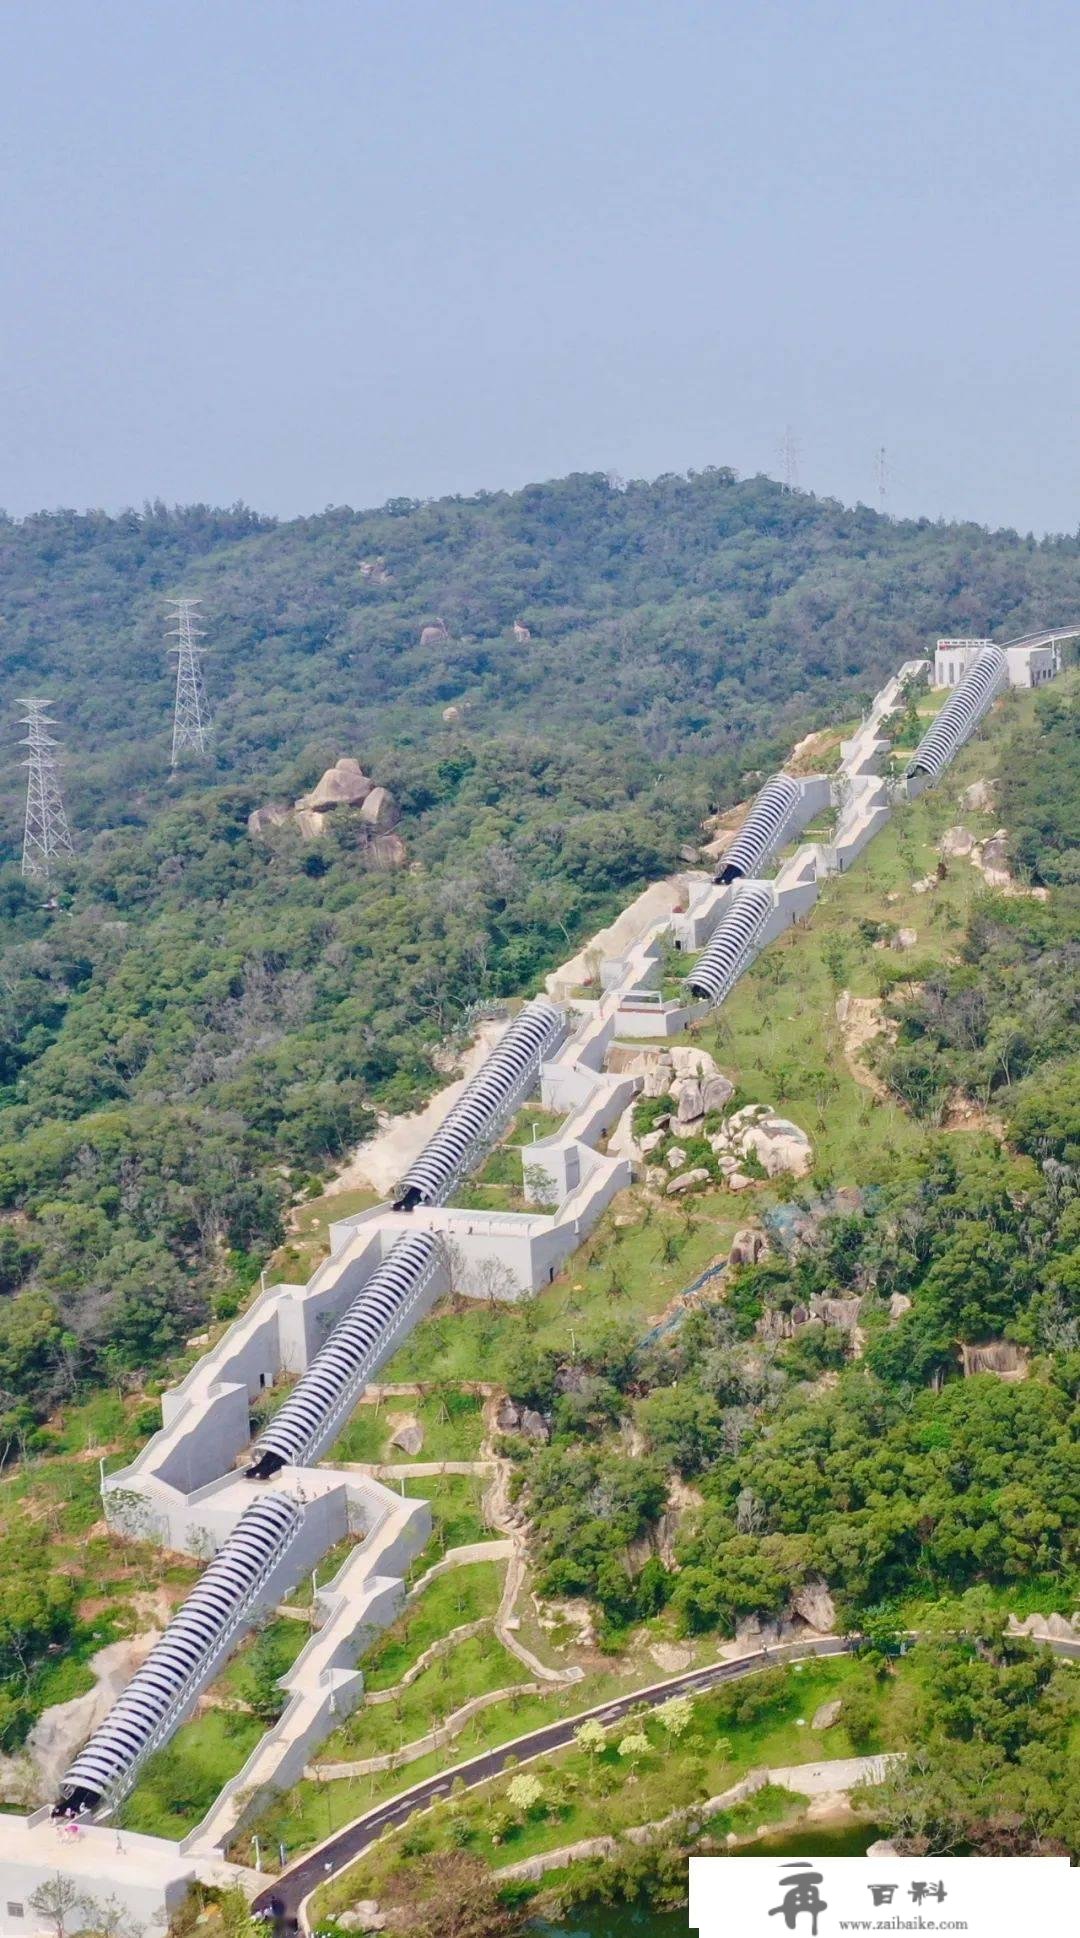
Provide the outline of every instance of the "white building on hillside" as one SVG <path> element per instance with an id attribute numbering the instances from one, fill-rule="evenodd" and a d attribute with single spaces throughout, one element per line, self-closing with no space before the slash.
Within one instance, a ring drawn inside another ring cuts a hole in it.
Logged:
<path id="1" fill-rule="evenodd" d="M 1008 685 L 1017 688 L 1033 688 L 1051 680 L 1061 671 L 1061 640 L 1076 633 L 1058 632 L 1030 636 L 1003 646 L 1008 668 Z M 955 687 L 959 684 L 980 651 L 993 644 L 987 637 L 938 638 L 935 652 L 933 682 L 935 687 Z"/>

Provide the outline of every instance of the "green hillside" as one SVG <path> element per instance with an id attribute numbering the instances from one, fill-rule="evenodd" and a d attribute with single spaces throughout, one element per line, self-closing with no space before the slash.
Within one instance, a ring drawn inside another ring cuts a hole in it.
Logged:
<path id="1" fill-rule="evenodd" d="M 0 717 L 10 724 L 0 806 L 8 863 L 0 872 L 4 926 L 0 1012 L 0 1411 L 20 1429 L 93 1373 L 151 1367 L 214 1309 L 227 1315 L 281 1233 L 284 1208 L 372 1125 L 374 1109 L 406 1107 L 436 1081 L 430 1054 L 478 1000 L 523 993 L 643 882 L 671 868 L 708 807 L 736 801 L 805 729 L 848 716 L 881 675 L 939 630 L 1011 629 L 1080 607 L 1080 549 L 1074 539 L 1036 542 L 976 528 L 890 520 L 717 470 L 617 488 L 591 474 L 508 494 L 324 514 L 280 526 L 244 511 L 149 509 L 117 518 L 60 513 L 0 524 Z M 348 813 L 315 845 L 288 829 L 254 843 L 245 824 L 253 806 L 294 797 L 342 753 L 355 755 L 398 796 L 409 866 L 378 873 Z M 47 897 L 16 872 L 22 791 L 16 699 L 31 690 L 54 700 L 78 860 Z M 162 601 L 180 590 L 203 598 L 215 725 L 211 760 L 168 776 L 171 693 Z M 420 627 L 439 617 L 448 636 L 420 646 Z"/>

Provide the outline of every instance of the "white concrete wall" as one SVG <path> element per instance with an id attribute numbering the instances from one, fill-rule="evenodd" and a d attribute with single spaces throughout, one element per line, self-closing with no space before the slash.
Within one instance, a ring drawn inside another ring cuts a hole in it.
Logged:
<path id="1" fill-rule="evenodd" d="M 1011 647 L 1006 649 L 1010 687 L 1027 688 L 1044 684 L 1055 677 L 1058 669 L 1057 653 L 1051 645 L 1026 647 Z"/>
<path id="2" fill-rule="evenodd" d="M 112 1826 L 79 1825 L 74 1836 L 44 1814 L 29 1818 L 0 1814 L 0 1938 L 41 1938 L 47 1922 L 29 1906 L 30 1895 L 59 1874 L 75 1883 L 99 1904 L 116 1899 L 138 1934 L 154 1933 L 161 1938 L 170 1917 L 177 1912 L 201 1867 L 182 1855 L 177 1845 L 129 1832 L 119 1835 Z M 75 1929 L 78 1920 L 70 1919 L 68 1928 Z"/>

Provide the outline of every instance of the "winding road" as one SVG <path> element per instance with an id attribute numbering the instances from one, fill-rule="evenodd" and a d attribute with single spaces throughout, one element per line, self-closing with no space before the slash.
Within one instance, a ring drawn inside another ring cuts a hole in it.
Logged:
<path id="1" fill-rule="evenodd" d="M 498 1775 L 511 1760 L 519 1764 L 568 1746 L 586 1716 L 609 1726 L 643 1704 L 656 1706 L 673 1696 L 701 1694 L 723 1683 L 783 1662 L 816 1656 L 833 1656 L 853 1652 L 858 1638 L 827 1636 L 763 1649 L 752 1654 L 686 1672 L 537 1729 L 423 1781 L 361 1815 L 290 1866 L 254 1899 L 252 1910 L 269 1914 L 279 1925 L 295 1929 L 304 1902 L 317 1887 L 337 1874 L 388 1830 L 404 1822 L 412 1813 L 448 1794 L 453 1784 L 460 1782 L 470 1789 Z"/>
<path id="2" fill-rule="evenodd" d="M 471 1789 L 500 1774 L 511 1760 L 517 1765 L 567 1746 L 584 1720 L 593 1718 L 608 1726 L 642 1704 L 656 1706 L 676 1695 L 695 1695 L 777 1664 L 806 1658 L 850 1654 L 858 1648 L 859 1636 L 826 1636 L 765 1648 L 752 1654 L 685 1672 L 537 1729 L 427 1779 L 362 1814 L 291 1865 L 253 1900 L 253 1911 L 266 1913 L 280 1930 L 295 1930 L 303 1921 L 305 1902 L 317 1888 L 343 1869 L 387 1831 L 403 1823 L 412 1813 L 447 1795 L 455 1782 Z M 1080 1641 L 1045 1639 L 1055 1655 L 1080 1662 Z"/>

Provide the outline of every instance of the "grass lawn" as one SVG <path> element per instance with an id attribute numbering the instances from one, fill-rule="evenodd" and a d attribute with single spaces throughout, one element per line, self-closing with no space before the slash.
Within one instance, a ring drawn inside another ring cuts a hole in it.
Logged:
<path id="1" fill-rule="evenodd" d="M 371 1692 L 392 1686 L 432 1644 L 456 1628 L 496 1614 L 505 1575 L 505 1563 L 491 1561 L 464 1565 L 436 1578 L 379 1639 L 362 1659 L 366 1688 Z"/>
<path id="2" fill-rule="evenodd" d="M 806 922 L 790 930 L 763 952 L 700 1035 L 747 1101 L 777 1105 L 808 1131 L 814 1143 L 817 1173 L 841 1183 L 871 1181 L 923 1142 L 924 1129 L 897 1103 L 877 1099 L 854 1079 L 845 1059 L 834 1009 L 840 989 L 875 997 L 906 964 L 914 978 L 955 955 L 974 901 L 986 890 L 981 874 L 965 859 L 950 860 L 946 878 L 927 894 L 915 895 L 913 881 L 936 873 L 940 835 L 960 822 L 981 838 L 993 830 L 994 818 L 960 807 L 958 796 L 971 780 L 995 774 L 1008 736 L 1030 706 L 1029 696 L 1013 695 L 958 758 L 940 786 L 899 808 L 845 875 L 826 881 Z M 915 929 L 918 944 L 904 955 L 873 949 L 872 924 Z"/>
<path id="3" fill-rule="evenodd" d="M 481 1476 L 448 1474 L 404 1480 L 403 1491 L 407 1497 L 427 1500 L 431 1508 L 433 1524 L 432 1541 L 411 1566 L 409 1574 L 414 1581 L 448 1549 L 492 1539 L 492 1531 L 483 1519 L 481 1507 L 485 1483 Z"/>
<path id="4" fill-rule="evenodd" d="M 319 1587 L 324 1587 L 332 1581 L 354 1549 L 366 1536 L 360 1533 L 346 1536 L 323 1556 L 313 1573 Z M 284 1600 L 282 1605 L 287 1607 L 310 1608 L 313 1600 L 312 1577 L 308 1572 Z"/>
<path id="5" fill-rule="evenodd" d="M 478 1458 L 483 1437 L 483 1401 L 480 1396 L 448 1386 L 417 1400 L 408 1399 L 362 1403 L 357 1407 L 329 1457 L 332 1465 L 342 1461 L 401 1463 L 411 1458 L 424 1462 L 447 1460 L 463 1461 Z M 423 1432 L 423 1446 L 414 1457 L 389 1444 L 395 1430 L 394 1421 L 407 1414 L 418 1420 Z"/>
<path id="6" fill-rule="evenodd" d="M 481 1371 L 486 1380 L 500 1381 L 507 1356 L 523 1335 L 553 1346 L 566 1347 L 572 1329 L 580 1346 L 587 1343 L 592 1331 L 611 1318 L 645 1331 L 714 1258 L 725 1257 L 736 1229 L 746 1221 L 746 1206 L 720 1190 L 694 1199 L 689 1210 L 644 1205 L 638 1192 L 626 1191 L 616 1198 L 565 1273 L 523 1305 L 469 1305 L 454 1313 L 444 1304 L 421 1322 L 383 1371 L 386 1380 L 468 1380 Z"/>
<path id="7" fill-rule="evenodd" d="M 459 1208 L 522 1211 L 535 1210 L 525 1199 L 523 1187 L 523 1156 L 518 1147 L 554 1134 L 564 1121 L 564 1116 L 545 1109 L 537 1102 L 531 1102 L 519 1111 L 497 1145 L 492 1149 L 477 1174 L 460 1182 L 447 1202 Z"/>
<path id="8" fill-rule="evenodd" d="M 99 1492 L 99 1454 L 129 1458 L 157 1423 L 157 1409 L 138 1396 L 120 1399 L 112 1389 L 67 1407 L 40 1432 L 46 1448 L 12 1464 L 0 1475 L 0 1538 L 41 1551 L 54 1575 L 67 1577 L 76 1587 L 75 1623 L 61 1653 L 45 1656 L 31 1673 L 25 1694 L 27 1730 L 45 1709 L 88 1691 L 94 1684 L 88 1661 L 101 1646 L 161 1622 L 161 1602 L 175 1605 L 198 1577 L 199 1567 L 149 1543 L 121 1541 L 105 1528 Z"/>
<path id="9" fill-rule="evenodd" d="M 792 1765 L 859 1754 L 841 1721 L 828 1731 L 816 1732 L 810 1726 L 818 1706 L 854 1687 L 876 1691 L 879 1721 L 870 1749 L 901 1747 L 910 1739 L 917 1689 L 915 1670 L 904 1660 L 885 1684 L 874 1684 L 865 1666 L 840 1657 L 757 1675 L 696 1698 L 690 1729 L 674 1745 L 655 1716 L 618 1724 L 600 1754 L 575 1747 L 526 1766 L 543 1784 L 543 1798 L 528 1812 L 513 1811 L 506 1798 L 512 1773 L 438 1806 L 371 1850 L 320 1895 L 315 1909 L 320 1917 L 366 1896 L 378 1897 L 380 1884 L 402 1857 L 464 1844 L 495 1867 L 600 1833 L 612 1834 L 723 1792 L 752 1768 Z M 648 1739 L 647 1752 L 621 1757 L 618 1742 L 641 1732 Z M 767 1820 L 754 1798 L 748 1811 L 755 1824 Z M 773 1800 L 786 1815 L 786 1803 Z"/>
<path id="10" fill-rule="evenodd" d="M 355 1189 L 312 1199 L 297 1208 L 289 1236 L 267 1262 L 266 1279 L 268 1284 L 289 1283 L 305 1284 L 319 1264 L 329 1254 L 329 1225 L 382 1202 L 377 1193 L 369 1189 Z"/>
<path id="11" fill-rule="evenodd" d="M 265 1811 L 235 1848 L 240 1855 L 247 1849 L 252 1830 L 258 1834 L 271 1867 L 280 1841 L 292 1856 L 359 1815 L 370 1806 L 435 1773 L 506 1742 L 535 1727 L 573 1714 L 625 1691 L 627 1678 L 611 1670 L 587 1677 L 581 1683 L 542 1694 L 515 1693 L 472 1718 L 448 1748 L 425 1754 L 400 1768 L 359 1778 L 326 1779 L 319 1783 L 303 1781 Z M 354 1748 L 344 1753 L 356 1757 L 361 1753 Z M 495 1687 L 510 1683 L 508 1676 Z M 324 1745 L 319 1756 L 328 1755 Z"/>
<path id="12" fill-rule="evenodd" d="M 171 1839 L 182 1838 L 202 1820 L 226 1783 L 237 1773 L 265 1732 L 266 1725 L 243 1712 L 209 1710 L 185 1723 L 166 1747 L 149 1759 L 135 1788 L 125 1800 L 117 1816 L 118 1827 Z"/>
<path id="13" fill-rule="evenodd" d="M 279 1616 L 273 1618 L 263 1627 L 245 1638 L 211 1687 L 211 1694 L 227 1700 L 251 1702 L 256 1681 L 277 1679 L 286 1674 L 313 1633 L 307 1622 Z M 286 1697 L 282 1691 L 283 1706 Z"/>
<path id="14" fill-rule="evenodd" d="M 395 1751 L 426 1734 L 474 1697 L 528 1680 L 528 1669 L 488 1631 L 460 1641 L 426 1666 L 417 1678 L 386 1703 L 361 1705 L 320 1747 L 317 1758 L 321 1765 L 371 1757 Z"/>

